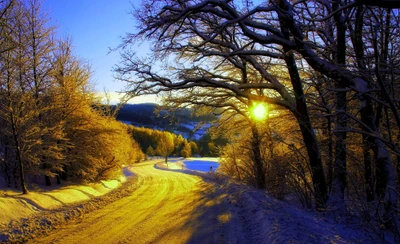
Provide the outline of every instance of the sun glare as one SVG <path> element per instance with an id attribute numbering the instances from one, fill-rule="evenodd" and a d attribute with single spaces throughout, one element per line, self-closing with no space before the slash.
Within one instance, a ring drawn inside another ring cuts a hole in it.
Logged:
<path id="1" fill-rule="evenodd" d="M 254 105 L 251 111 L 252 117 L 257 120 L 262 120 L 266 119 L 267 115 L 267 109 L 265 105 L 260 103 Z"/>

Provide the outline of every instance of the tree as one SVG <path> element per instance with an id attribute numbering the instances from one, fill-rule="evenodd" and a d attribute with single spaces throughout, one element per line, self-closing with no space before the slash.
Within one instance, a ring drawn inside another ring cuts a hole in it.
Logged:
<path id="1" fill-rule="evenodd" d="M 179 134 L 177 135 L 174 134 L 173 136 L 174 140 L 174 147 L 175 147 L 173 152 L 171 153 L 175 156 L 179 156 L 180 155 L 185 142 L 186 142 L 186 139 L 182 137 L 183 136 Z"/>
<path id="2" fill-rule="evenodd" d="M 151 147 L 153 148 L 153 151 L 155 147 L 156 149 L 157 141 L 157 136 L 158 132 L 151 130 L 153 129 L 146 128 L 140 127 L 142 128 L 136 127 L 132 127 L 132 137 L 133 137 L 135 141 L 137 141 L 144 152 L 147 152 L 150 146 Z"/>
<path id="3" fill-rule="evenodd" d="M 181 156 L 185 158 L 187 158 L 191 156 L 192 154 L 191 147 L 189 143 L 185 141 L 183 147 L 181 151 Z"/>
<path id="4" fill-rule="evenodd" d="M 30 36 L 30 18 L 38 14 L 33 10 L 37 7 L 32 1 L 32 5 L 26 5 L 18 1 L 14 2 L 2 2 L 7 10 L 2 17 L 6 27 L 5 32 L 1 33 L 4 38 L 6 49 L 1 54 L 1 63 L 2 68 L 1 81 L 2 108 L 1 115 L 6 122 L 6 135 L 10 137 L 12 143 L 8 145 L 15 155 L 16 163 L 14 169 L 19 169 L 19 176 L 14 170 L 14 179 L 20 177 L 22 190 L 24 194 L 28 193 L 25 180 L 25 174 L 27 170 L 32 171 L 38 170 L 34 167 L 39 164 L 41 153 L 36 149 L 45 142 L 40 138 L 48 132 L 37 120 L 40 109 L 32 106 L 36 101 L 32 87 L 31 79 L 35 76 L 35 59 L 30 59 L 32 53 L 30 43 L 36 36 Z"/>
<path id="5" fill-rule="evenodd" d="M 24 35 L 26 36 L 25 43 L 25 48 L 30 51 L 24 52 L 28 62 L 27 67 L 30 72 L 25 81 L 27 86 L 31 87 L 31 91 L 35 101 L 34 103 L 36 111 L 38 111 L 37 118 L 39 124 L 45 124 L 43 111 L 49 110 L 52 104 L 46 102 L 46 92 L 43 92 L 50 87 L 52 81 L 49 75 L 51 68 L 51 62 L 49 62 L 54 46 L 53 37 L 53 27 L 48 27 L 48 19 L 41 13 L 41 1 L 35 0 L 30 0 L 25 2 L 26 8 L 26 29 Z M 51 173 L 49 169 L 52 165 L 45 161 L 53 161 L 45 157 L 50 155 L 48 152 L 51 145 L 46 145 L 49 140 L 43 136 L 39 139 L 43 141 L 42 147 L 37 149 L 42 156 L 42 164 L 45 177 L 46 185 L 51 185 L 50 178 Z M 48 134 L 58 134 L 57 132 L 51 133 Z M 50 139 L 50 143 L 54 143 Z"/>
<path id="6" fill-rule="evenodd" d="M 71 150 L 74 146 L 74 141 L 79 138 L 68 139 L 71 133 L 70 129 L 74 128 L 73 124 L 77 121 L 76 113 L 83 110 L 81 109 L 91 103 L 96 103 L 90 91 L 90 77 L 91 73 L 90 66 L 76 57 L 73 53 L 72 42 L 70 38 L 55 41 L 55 49 L 52 56 L 52 68 L 50 73 L 53 85 L 48 89 L 51 96 L 51 102 L 52 106 L 48 109 L 45 117 L 50 119 L 48 126 L 57 124 L 61 124 L 67 140 L 57 140 L 56 145 L 61 148 L 64 154 L 70 154 Z M 62 177 L 66 181 L 68 174 L 69 164 L 71 164 L 71 157 L 67 157 L 58 164 L 62 165 L 49 165 L 52 172 L 56 175 L 59 184 Z"/>
<path id="7" fill-rule="evenodd" d="M 15 149 L 19 163 L 20 173 L 19 177 L 24 178 L 23 166 L 28 173 L 37 175 L 44 174 L 46 178 L 46 183 L 50 184 L 49 178 L 52 174 L 50 167 L 56 169 L 60 167 L 60 163 L 63 158 L 61 147 L 55 146 L 57 141 L 62 141 L 64 136 L 61 121 L 53 121 L 50 111 L 54 110 L 54 104 L 50 92 L 53 82 L 51 78 L 51 57 L 53 49 L 52 33 L 53 28 L 47 26 L 47 19 L 40 12 L 40 1 L 12 1 L 11 7 L 14 15 L 6 17 L 5 22 L 12 27 L 12 32 L 8 34 L 10 40 L 15 46 L 7 51 L 7 56 L 4 56 L 4 61 L 8 63 L 8 80 L 3 84 L 7 83 L 8 96 L 8 104 L 7 108 L 10 120 L 10 125 L 14 140 Z M 23 97 L 30 100 L 17 99 L 21 101 L 12 101 L 13 94 Z"/>
<path id="8" fill-rule="evenodd" d="M 147 150 L 146 149 L 146 154 L 149 156 L 154 156 L 155 155 L 155 151 L 152 146 L 149 146 Z"/>
<path id="9" fill-rule="evenodd" d="M 162 132 L 158 138 L 157 148 L 156 149 L 156 153 L 164 157 L 165 158 L 165 162 L 168 166 L 168 157 L 173 151 L 175 147 L 174 143 L 174 139 L 172 134 L 168 132 Z"/>
<path id="10" fill-rule="evenodd" d="M 262 142 L 263 140 L 262 129 L 259 128 L 264 126 L 264 121 L 254 121 L 254 117 L 251 115 L 251 107 L 243 106 L 233 106 L 232 104 L 231 111 L 223 113 L 217 123 L 217 127 L 211 129 L 211 133 L 215 137 L 219 136 L 229 141 L 230 143 L 219 148 L 219 153 L 225 157 L 232 157 L 231 163 L 236 164 L 236 173 L 240 175 L 237 165 L 238 163 L 236 159 L 240 157 L 232 150 L 232 147 L 240 147 L 236 150 L 240 150 L 243 155 L 240 159 L 245 161 L 250 170 L 245 173 L 245 177 L 242 178 L 249 182 L 254 186 L 260 189 L 267 189 L 268 187 L 266 183 L 266 169 L 265 158 L 263 154 Z M 232 144 L 237 144 L 233 146 Z"/>
<path id="11" fill-rule="evenodd" d="M 219 92 L 212 93 L 211 97 L 218 99 L 228 96 L 238 100 L 243 99 L 249 100 L 245 104 L 251 101 L 260 101 L 285 107 L 293 112 L 301 128 L 308 151 L 313 172 L 315 192 L 318 205 L 322 206 L 327 198 L 327 192 L 319 150 L 309 117 L 298 69 L 293 55 L 288 52 L 289 46 L 285 52 L 289 55 L 274 54 L 269 49 L 264 49 L 259 52 L 265 55 L 269 54 L 278 59 L 280 63 L 286 62 L 289 69 L 292 85 L 295 90 L 294 95 L 277 79 L 267 69 L 269 62 L 268 58 L 263 58 L 262 55 L 256 56 L 251 55 L 260 51 L 255 48 L 258 47 L 249 44 L 254 41 L 240 30 L 240 25 L 236 28 L 225 28 L 216 34 L 215 38 L 210 38 L 212 34 L 208 31 L 218 29 L 220 24 L 220 18 L 210 19 L 208 15 L 196 14 L 202 11 L 202 4 L 190 6 L 171 1 L 171 6 L 165 6 L 165 11 L 171 15 L 161 20 L 155 18 L 157 10 L 150 12 L 144 20 L 143 15 L 137 15 L 138 20 L 144 23 L 154 23 L 150 25 L 144 25 L 135 37 L 146 36 L 152 38 L 159 34 L 158 40 L 167 46 L 157 44 L 156 52 L 162 53 L 166 50 L 178 53 L 185 60 L 187 59 L 195 63 L 190 67 L 185 67 L 184 63 L 175 68 L 177 77 L 163 77 L 153 73 L 150 65 L 139 60 L 132 63 L 131 53 L 125 52 L 122 59 L 126 61 L 117 71 L 125 80 L 129 80 L 129 75 L 134 71 L 139 78 L 133 85 L 131 92 L 137 95 L 177 89 L 184 89 L 196 92 L 200 91 L 195 87 L 208 88 L 218 88 Z M 181 13 L 192 12 L 192 6 L 194 14 L 169 24 L 169 18 L 176 15 L 175 8 L 180 9 Z M 242 75 L 240 79 L 231 78 L 228 73 L 218 68 L 224 65 L 228 65 Z M 203 62 L 203 58 L 210 59 L 215 65 L 216 72 L 211 72 L 208 67 L 209 63 Z M 232 9 L 227 3 L 222 3 L 222 11 Z M 284 38 L 289 39 L 289 33 L 286 27 L 282 32 L 286 33 Z M 175 46 L 169 40 L 179 39 L 179 44 Z M 267 94 L 263 89 L 269 89 L 273 91 Z M 204 4 L 212 4 L 205 0 Z M 174 78 L 180 82 L 173 82 Z M 177 24 L 181 21 L 186 24 Z M 178 33 L 191 33 L 183 35 Z M 257 74 L 252 76 L 246 74 Z"/>
<path id="12" fill-rule="evenodd" d="M 191 148 L 191 152 L 193 156 L 194 155 L 198 154 L 198 150 L 199 152 L 197 144 L 193 141 L 190 141 L 189 144 Z"/>
<path id="13" fill-rule="evenodd" d="M 384 197 L 388 207 L 385 210 L 392 211 L 390 206 L 394 206 L 397 198 L 395 192 L 391 190 L 395 186 L 393 171 L 393 167 L 390 161 L 389 153 L 382 140 L 382 136 L 378 128 L 374 122 L 374 110 L 372 104 L 372 99 L 369 93 L 371 86 L 371 80 L 374 78 L 369 75 L 352 75 L 351 69 L 352 67 L 336 64 L 322 55 L 318 55 L 318 50 L 312 47 L 307 43 L 303 41 L 306 39 L 306 29 L 302 29 L 295 21 L 296 17 L 306 17 L 305 13 L 295 17 L 293 12 L 289 10 L 290 14 L 283 16 L 286 23 L 295 39 L 295 49 L 307 62 L 313 69 L 333 79 L 343 86 L 354 90 L 359 96 L 361 106 L 360 107 L 361 122 L 363 130 L 372 132 L 376 136 L 368 138 L 377 164 L 379 185 L 377 193 L 379 197 Z M 287 11 L 292 7 L 291 4 L 285 1 L 279 1 L 279 8 Z M 320 26 L 317 22 L 316 17 L 309 22 L 315 26 Z M 324 38 L 326 44 L 330 41 Z M 326 45 L 324 50 L 330 50 Z M 353 47 L 358 48 L 355 42 Z M 386 99 L 389 103 L 391 99 Z M 335 36 L 333 40 L 336 40 Z"/>
<path id="14" fill-rule="evenodd" d="M 378 30 L 371 26 L 385 26 L 376 13 L 381 10 L 369 7 L 366 14 L 360 10 L 363 6 L 358 3 L 330 2 L 314 1 L 292 2 L 283 0 L 263 2 L 256 7 L 246 0 L 243 5 L 238 1 L 218 1 L 210 0 L 185 2 L 171 0 L 161 2 L 157 5 L 147 2 L 136 12 L 135 17 L 139 24 L 137 32 L 126 36 L 121 46 L 124 50 L 121 64 L 116 70 L 123 80 L 132 81 L 127 92 L 132 95 L 149 94 L 170 91 L 189 91 L 195 93 L 205 88 L 213 88 L 232 97 L 264 102 L 285 108 L 292 112 L 300 126 L 311 169 L 317 207 L 323 207 L 328 198 L 328 194 L 320 150 L 311 120 L 304 89 L 308 78 L 303 76 L 302 70 L 312 70 L 331 80 L 336 84 L 334 88 L 338 102 L 336 108 L 335 132 L 337 136 L 335 149 L 336 156 L 334 174 L 335 182 L 339 182 L 338 191 L 342 196 L 346 185 L 346 163 L 344 139 L 348 132 L 361 133 L 365 135 L 375 160 L 377 181 L 376 194 L 385 199 L 387 212 L 393 211 L 396 201 L 394 172 L 388 148 L 399 154 L 398 145 L 393 144 L 392 135 L 386 135 L 381 133 L 375 119 L 381 105 L 391 111 L 391 116 L 400 127 L 397 109 L 390 93 L 382 75 L 391 73 L 391 81 L 395 80 L 396 72 L 388 72 L 379 65 L 379 57 L 384 55 L 385 45 L 376 49 L 377 58 L 371 59 L 367 46 L 373 46 L 375 40 L 391 40 L 391 45 L 387 46 L 394 51 L 398 44 L 396 31 L 390 32 L 382 28 Z M 136 59 L 128 46 L 141 37 L 154 42 L 154 59 L 146 60 Z M 158 57 L 164 59 L 174 54 L 178 65 L 165 67 L 169 74 L 156 73 L 152 67 Z M 268 68 L 272 64 L 285 66 L 290 77 L 289 85 L 282 82 L 269 72 Z M 357 113 L 351 114 L 345 110 L 346 92 L 354 92 L 360 105 Z M 242 74 L 255 70 L 252 80 L 232 78 L 223 66 L 228 65 L 234 69 L 242 70 Z M 357 128 L 347 128 L 346 120 L 356 121 Z M 360 64 L 367 62 L 362 57 L 368 58 L 368 69 L 361 69 Z M 395 18 L 389 17 L 389 26 L 395 26 Z M 383 38 L 386 33 L 392 33 L 393 39 Z M 374 90 L 381 91 L 382 96 L 375 96 Z M 395 66 L 389 65 L 391 71 L 398 70 Z M 368 21 L 371 28 L 363 28 Z M 397 63 L 396 57 L 392 56 L 392 62 Z M 358 15 L 346 15 L 355 11 Z M 310 13 L 310 8 L 316 11 Z"/>

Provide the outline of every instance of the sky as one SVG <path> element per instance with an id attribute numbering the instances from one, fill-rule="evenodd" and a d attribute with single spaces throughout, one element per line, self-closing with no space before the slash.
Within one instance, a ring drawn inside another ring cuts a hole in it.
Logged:
<path id="1" fill-rule="evenodd" d="M 93 81 L 95 84 L 95 89 L 99 92 L 107 91 L 112 96 L 112 103 L 117 103 L 116 92 L 124 90 L 125 85 L 123 82 L 114 80 L 112 71 L 112 67 L 118 63 L 119 57 L 118 52 L 109 52 L 110 48 L 116 48 L 120 43 L 120 38 L 128 32 L 134 32 L 134 21 L 129 13 L 132 9 L 132 6 L 140 6 L 140 0 L 119 0 L 115 1 L 107 0 L 43 0 L 42 10 L 46 13 L 50 19 L 50 24 L 57 27 L 56 30 L 57 36 L 63 37 L 67 36 L 72 37 L 75 54 L 82 59 L 90 63 L 93 71 Z M 131 103 L 154 102 L 155 97 L 139 97 L 129 101 Z M 146 48 L 142 46 L 140 48 L 141 53 L 146 53 Z"/>

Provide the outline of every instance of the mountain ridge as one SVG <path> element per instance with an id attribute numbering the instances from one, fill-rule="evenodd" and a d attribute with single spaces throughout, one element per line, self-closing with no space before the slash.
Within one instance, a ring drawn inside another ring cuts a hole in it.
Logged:
<path id="1" fill-rule="evenodd" d="M 201 116 L 193 115 L 192 111 L 188 108 L 184 108 L 173 113 L 165 110 L 161 110 L 159 105 L 154 103 L 144 103 L 142 104 L 126 104 L 120 107 L 116 115 L 117 120 L 127 124 L 131 124 L 134 126 L 168 131 L 179 134 L 188 139 L 198 140 L 207 133 L 208 128 L 211 126 L 211 121 L 217 117 L 213 114 Z M 156 112 L 158 108 L 160 111 Z"/>

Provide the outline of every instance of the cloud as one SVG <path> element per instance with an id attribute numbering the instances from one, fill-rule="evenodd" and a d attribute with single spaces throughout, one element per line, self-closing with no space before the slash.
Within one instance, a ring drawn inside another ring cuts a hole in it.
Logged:
<path id="1" fill-rule="evenodd" d="M 147 95 L 143 96 L 139 96 L 131 99 L 126 103 L 132 104 L 151 103 L 159 103 L 159 99 L 160 100 L 156 95 Z M 121 98 L 125 95 L 120 93 L 114 92 L 107 92 L 107 94 L 109 98 L 110 104 L 114 104 L 113 105 L 117 104 L 121 102 Z M 101 98 L 103 103 L 106 103 L 107 101 L 105 92 L 97 92 L 97 94 L 96 95 Z"/>

